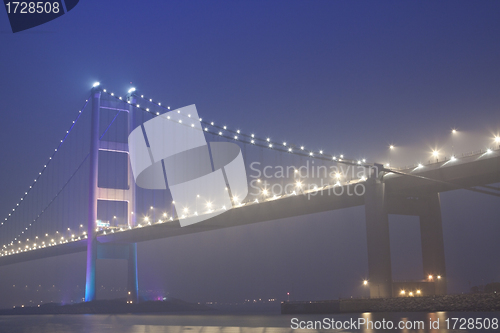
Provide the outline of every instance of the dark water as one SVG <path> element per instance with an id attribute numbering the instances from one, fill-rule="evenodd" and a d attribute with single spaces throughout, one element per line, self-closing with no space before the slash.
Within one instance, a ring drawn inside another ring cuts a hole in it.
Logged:
<path id="1" fill-rule="evenodd" d="M 500 318 L 500 312 L 476 312 L 472 313 L 454 312 L 438 312 L 434 313 L 379 313 L 345 314 L 331 316 L 325 315 L 287 315 L 273 314 L 265 315 L 261 314 L 237 315 L 204 314 L 156 315 L 51 315 L 29 316 L 0 316 L 0 331 L 9 333 L 26 332 L 57 333 L 61 332 L 88 333 L 120 332 L 129 333 L 183 332 L 194 333 L 231 332 L 246 333 L 318 332 L 324 331 L 343 332 L 499 332 L 500 328 L 494 325 Z M 365 320 L 368 326 L 370 321 L 374 327 L 361 326 L 335 330 L 327 330 L 326 324 L 321 328 L 318 323 L 331 323 L 330 318 L 348 325 Z M 396 326 L 401 321 L 406 325 L 425 325 L 422 327 L 389 329 L 389 320 Z M 316 325 L 315 329 L 295 329 L 291 327 L 295 321 L 295 325 Z M 490 329 L 476 329 L 470 327 L 477 327 L 490 323 Z M 439 319 L 439 328 L 433 328 L 429 327 L 432 320 L 434 327 Z M 376 325 L 382 325 L 385 320 L 385 328 L 376 329 Z M 451 318 L 458 318 L 454 330 L 452 326 L 455 321 Z M 449 318 L 450 328 L 445 320 Z M 460 329 L 460 325 L 465 322 L 465 326 Z"/>

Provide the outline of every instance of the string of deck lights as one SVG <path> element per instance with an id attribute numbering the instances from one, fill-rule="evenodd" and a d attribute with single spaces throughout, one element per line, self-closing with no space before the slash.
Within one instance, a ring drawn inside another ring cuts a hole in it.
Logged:
<path id="1" fill-rule="evenodd" d="M 78 111 L 77 117 L 72 122 L 71 126 L 66 132 L 65 136 L 61 139 L 59 144 L 47 161 L 44 165 L 42 169 L 29 187 L 29 188 L 20 199 L 20 200 L 4 220 L 0 225 L 1 228 L 5 223 L 7 223 L 29 194 L 37 182 L 46 170 L 50 164 L 52 160 L 56 155 L 58 151 L 64 143 L 67 138 L 73 129 L 80 118 L 82 114 L 82 112 L 87 107 L 90 96 L 86 100 L 84 105 L 82 109 Z"/>
<path id="2" fill-rule="evenodd" d="M 23 248 L 19 246 L 18 249 L 6 250 L 1 255 L 1 256 L 30 251 L 43 248 L 50 246 L 62 245 L 67 243 L 81 240 L 87 238 L 86 232 L 84 232 L 79 236 L 71 235 L 71 238 L 65 238 L 62 236 L 59 241 L 58 241 L 53 238 L 48 242 L 48 246 L 43 240 L 41 244 L 34 243 L 33 246 L 27 245 Z M 245 202 L 239 202 L 238 199 L 233 197 L 234 207 L 232 208 L 237 208 L 242 207 L 248 204 L 258 204 L 260 200 L 256 199 Z M 282 195 L 274 195 L 273 197 L 265 198 L 264 201 L 271 201 L 293 195 L 297 195 L 297 191 L 294 190 L 290 193 L 286 193 Z M 144 225 L 139 224 L 134 228 L 141 228 L 152 224 L 147 215 L 144 219 Z M 307 191 L 301 190 L 302 185 L 299 180 L 297 187 L 299 187 L 298 192 L 302 191 L 302 194 L 306 194 L 307 192 L 320 190 L 316 187 Z M 159 219 L 157 222 L 153 222 L 153 224 L 159 224 L 179 220 L 171 217 L 168 221 Z M 199 214 L 202 215 L 211 213 L 216 210 L 211 208 L 211 203 L 208 203 L 206 212 Z M 184 208 L 182 218 L 186 217 L 189 212 L 188 208 Z M 126 231 L 132 229 L 131 225 L 126 229 L 120 228 L 118 232 Z M 264 197 L 268 196 L 268 191 L 264 189 L 261 193 Z M 338 182 L 333 185 L 328 185 L 322 188 L 334 186 L 341 186 L 339 182 Z M 492 149 L 488 149 L 483 153 L 487 154 L 492 153 Z M 101 230 L 98 234 L 105 235 L 107 234 L 105 230 Z M 495 142 L 499 144 L 500 140 L 495 136 Z M 191 215 L 198 216 L 197 210 Z M 447 162 L 458 160 L 456 158 L 455 159 L 451 159 Z M 48 234 L 44 234 L 47 238 L 51 238 Z M 167 214 L 165 212 L 163 217 L 167 218 Z M 112 230 L 108 233 L 115 233 L 115 230 Z M 221 209 L 227 209 L 224 205 Z M 8 246 L 14 246 L 13 242 Z M 366 179 L 360 179 L 360 181 L 364 181 Z M 55 234 L 60 234 L 57 230 Z M 35 239 L 40 239 L 37 235 Z M 23 242 L 18 241 L 18 245 Z M 98 227 L 95 231 L 99 231 Z M 28 238 L 25 242 L 29 242 Z M 419 168 L 424 166 L 419 165 Z"/>
<path id="3" fill-rule="evenodd" d="M 265 148 L 273 149 L 277 144 L 279 148 L 281 143 L 274 142 L 267 138 L 266 139 L 258 138 L 253 135 L 242 134 L 239 129 L 236 131 L 228 130 L 226 126 L 216 126 L 212 121 L 211 123 L 205 122 L 200 117 L 200 122 L 208 126 L 211 126 L 220 130 L 218 133 L 209 131 L 207 126 L 203 130 L 206 132 L 213 135 L 217 135 L 231 140 L 234 139 L 247 144 L 251 144 Z M 283 147 L 287 147 L 288 149 L 274 149 L 276 150 L 284 152 L 294 153 L 301 156 L 309 156 L 313 158 L 319 158 L 317 159 L 332 161 L 323 155 L 323 151 L 316 152 L 308 150 L 301 146 L 299 153 L 296 153 L 292 150 L 294 146 L 283 142 Z M 32 247 L 28 245 L 25 246 L 24 251 L 20 246 L 16 251 L 15 249 L 9 250 L 2 250 L 5 252 L 0 255 L 2 256 L 17 253 L 29 251 L 46 247 L 47 245 L 43 240 L 42 245 L 34 243 Z M 367 166 L 365 160 L 355 162 L 355 161 L 344 159 L 342 154 L 338 160 L 332 155 L 332 160 L 342 163 L 352 165 L 360 165 Z M 245 202 L 240 202 L 233 196 L 234 208 L 242 207 L 247 204 L 258 204 L 260 200 L 256 199 Z M 52 246 L 69 243 L 69 239 L 62 236 L 58 242 L 53 237 L 47 246 Z M 263 200 L 274 200 L 292 195 L 297 195 L 297 191 L 294 190 L 290 193 L 286 193 L 282 195 L 266 198 Z M 134 107 L 150 113 L 154 116 L 160 116 L 159 111 L 155 114 L 147 108 L 141 108 L 139 104 L 134 105 L 129 101 L 126 102 Z M 71 241 L 76 241 L 87 238 L 86 232 L 82 232 L 84 233 L 77 237 L 73 233 L 71 236 Z M 298 180 L 297 185 L 303 195 L 312 190 L 317 191 L 319 187 L 305 191 L 301 190 L 302 185 Z M 149 102 L 159 106 L 163 109 L 170 110 L 170 107 L 165 108 L 161 103 L 156 104 L 150 98 Z M 151 221 L 149 221 L 149 217 L 145 216 L 144 219 L 144 225 L 152 225 Z M 200 214 L 208 214 L 214 211 L 210 206 L 210 202 L 207 205 L 208 210 L 204 213 Z M 115 97 L 113 93 L 107 93 L 106 89 L 103 89 L 104 92 L 122 101 L 122 97 Z M 238 135 L 232 136 L 226 135 L 222 131 L 222 130 Z M 251 141 L 238 140 L 240 135 L 247 138 Z M 267 190 L 263 189 L 261 193 L 264 197 L 268 196 Z M 188 209 L 184 208 L 182 217 L 184 218 L 188 213 Z M 324 186 L 324 188 L 331 186 L 342 186 L 339 181 L 333 185 Z M 120 228 L 120 232 L 132 229 L 130 225 L 127 229 Z M 496 143 L 500 143 L 500 139 L 498 136 L 494 138 Z M 134 227 L 136 228 L 140 228 L 144 227 L 141 223 Z M 157 223 L 165 223 L 167 221 L 159 219 Z M 128 93 L 130 94 L 136 91 L 133 87 Z M 107 234 L 105 230 L 101 230 L 101 235 L 105 235 Z M 492 153 L 491 149 L 487 149 L 485 153 Z M 359 181 L 365 181 L 366 177 L 362 177 Z M 72 128 L 66 133 L 68 134 L 74 126 L 75 122 L 74 120 Z M 9 246 L 14 246 L 14 242 L 12 240 Z M 449 161 L 454 161 L 457 159 L 453 157 Z M 169 220 L 170 221 L 174 221 L 173 215 Z M 199 215 L 196 210 L 193 215 Z M 114 233 L 116 231 L 111 229 L 110 233 Z M 182 115 L 178 109 L 178 113 L 185 117 L 185 115 Z M 418 168 L 423 167 L 419 163 Z M 264 144 L 255 143 L 257 142 L 263 142 Z M 434 157 L 436 155 L 434 150 L 433 155 Z M 140 96 L 144 100 L 144 95 Z M 167 217 L 166 212 L 163 217 Z M 99 227 L 95 230 L 99 232 Z M 23 242 L 18 241 L 18 245 Z M 87 105 L 88 101 L 87 99 L 85 106 Z M 226 207 L 222 207 L 221 209 L 226 209 Z M 48 234 L 44 235 L 50 238 Z M 336 178 L 339 179 L 338 173 Z M 187 118 L 191 118 L 189 114 Z M 194 127 L 193 123 L 190 127 Z M 179 220 L 177 216 L 175 220 Z M 56 231 L 56 235 L 60 232 Z M 37 235 L 35 239 L 39 239 Z M 25 242 L 29 242 L 28 238 Z M 188 124 L 182 124 L 188 126 Z M 83 228 L 83 225 L 79 226 Z M 67 231 L 70 231 L 69 227 Z"/>

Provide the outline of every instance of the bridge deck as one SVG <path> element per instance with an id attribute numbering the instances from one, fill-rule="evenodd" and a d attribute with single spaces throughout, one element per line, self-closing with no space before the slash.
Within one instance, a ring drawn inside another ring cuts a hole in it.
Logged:
<path id="1" fill-rule="evenodd" d="M 250 204 L 230 210 L 225 213 L 196 224 L 181 228 L 178 221 L 168 222 L 153 225 L 114 233 L 102 234 L 97 237 L 98 241 L 102 243 L 123 243 L 138 242 L 171 237 L 248 224 L 274 220 L 345 208 L 364 205 L 364 196 L 353 195 L 355 183 L 344 186 L 343 195 L 335 195 L 331 187 L 320 190 L 314 195 L 301 194 L 289 196 L 256 204 Z M 384 176 L 387 192 L 390 197 L 402 198 L 430 193 L 450 191 L 462 187 L 483 186 L 489 184 L 500 182 L 500 150 L 496 150 L 490 153 L 477 154 L 461 158 L 456 160 L 430 164 L 421 168 L 401 170 L 406 173 L 422 176 L 441 181 L 450 182 L 458 186 L 454 186 L 417 178 L 393 174 Z M 12 255 L 0 257 L 0 266 L 65 254 L 86 251 L 86 240 L 82 240 Z M 499 191 L 491 190 L 498 195 Z M 338 187 L 336 193 L 340 192 Z"/>

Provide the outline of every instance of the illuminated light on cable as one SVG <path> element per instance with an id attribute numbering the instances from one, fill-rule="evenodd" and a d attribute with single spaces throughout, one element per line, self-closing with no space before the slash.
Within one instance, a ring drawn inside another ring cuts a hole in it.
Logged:
<path id="1" fill-rule="evenodd" d="M 288 148 L 288 151 L 291 152 L 292 152 L 292 148 Z"/>
<path id="2" fill-rule="evenodd" d="M 332 156 L 332 160 L 336 160 L 336 156 Z"/>
<path id="3" fill-rule="evenodd" d="M 219 135 L 222 135 L 222 132 L 219 132 Z"/>
<path id="4" fill-rule="evenodd" d="M 323 154 L 323 151 L 321 150 L 318 152 L 321 154 Z"/>
<path id="5" fill-rule="evenodd" d="M 170 116 L 167 116 L 167 119 L 170 119 Z"/>
<path id="6" fill-rule="evenodd" d="M 439 275 L 438 274 L 437 279 L 441 279 L 441 276 Z"/>
<path id="7" fill-rule="evenodd" d="M 194 124 L 191 124 L 191 127 L 194 127 Z"/>
<path id="8" fill-rule="evenodd" d="M 136 91 L 136 88 L 133 87 L 129 89 L 128 92 L 129 94 Z"/>
<path id="9" fill-rule="evenodd" d="M 357 164 L 361 164 L 361 160 L 360 162 L 358 159 Z"/>
<path id="10" fill-rule="evenodd" d="M 189 115 L 188 113 L 188 117 L 191 117 L 190 113 Z"/>
<path id="11" fill-rule="evenodd" d="M 161 103 L 158 103 L 159 106 L 161 106 Z"/>
<path id="12" fill-rule="evenodd" d="M 237 130 L 237 133 L 240 134 L 240 130 Z M 200 120 L 201 122 L 201 119 Z"/>
<path id="13" fill-rule="evenodd" d="M 366 163 L 366 159 L 362 159 L 362 162 L 365 163 Z"/>
<path id="14" fill-rule="evenodd" d="M 390 163 L 386 163 L 386 167 L 389 167 L 390 165 Z"/>
<path id="15" fill-rule="evenodd" d="M 114 96 L 114 93 L 111 93 L 111 96 Z"/>
<path id="16" fill-rule="evenodd" d="M 270 142 L 270 138 L 265 139 L 268 141 L 266 142 Z"/>
<path id="17" fill-rule="evenodd" d="M 405 294 L 405 290 L 401 290 L 400 294 L 404 295 Z"/>
<path id="18" fill-rule="evenodd" d="M 310 152 L 309 155 L 312 156 L 313 156 L 313 152 Z"/>
<path id="19" fill-rule="evenodd" d="M 458 130 L 454 129 L 452 131 L 453 134 L 457 133 L 457 131 Z"/>
<path id="20" fill-rule="evenodd" d="M 138 104 L 135 106 L 138 108 L 141 106 Z"/>
<path id="21" fill-rule="evenodd" d="M 177 113 L 180 114 L 180 110 L 177 110 Z"/>
<path id="22" fill-rule="evenodd" d="M 179 123 L 182 123 L 182 120 L 179 120 Z"/>
<path id="23" fill-rule="evenodd" d="M 238 136 L 234 136 L 234 139 L 237 140 L 238 138 Z"/>
<path id="24" fill-rule="evenodd" d="M 225 126 L 223 126 L 223 129 L 226 130 L 228 128 Z"/>
<path id="25" fill-rule="evenodd" d="M 486 153 L 489 153 L 487 154 L 492 153 L 492 150 L 488 148 L 486 151 Z"/>
<path id="26" fill-rule="evenodd" d="M 439 153 L 438 151 L 434 150 L 432 153 L 432 154 L 434 157 L 438 157 Z"/>
<path id="27" fill-rule="evenodd" d="M 340 155 L 340 158 L 343 159 L 345 157 L 342 155 Z"/>
<path id="28" fill-rule="evenodd" d="M 303 184 L 299 181 L 296 182 L 296 187 L 301 187 L 302 185 Z"/>
<path id="29" fill-rule="evenodd" d="M 500 143 L 500 136 L 496 136 L 494 140 L 496 143 Z"/>
<path id="30" fill-rule="evenodd" d="M 450 160 L 453 161 L 457 160 L 456 159 L 455 156 L 451 156 Z"/>
<path id="31" fill-rule="evenodd" d="M 205 127 L 205 131 L 208 131 L 208 129 L 209 128 Z"/>
<path id="32" fill-rule="evenodd" d="M 211 125 L 214 126 L 214 122 L 211 122 Z"/>
<path id="33" fill-rule="evenodd" d="M 251 140 L 251 143 L 254 144 L 256 142 L 253 140 Z"/>
<path id="34" fill-rule="evenodd" d="M 395 148 L 394 145 L 390 145 L 389 147 L 391 150 Z"/>
<path id="35" fill-rule="evenodd" d="M 100 85 L 100 82 L 95 82 L 93 85 L 94 88 Z"/>
<path id="36" fill-rule="evenodd" d="M 251 134 L 251 137 L 254 138 L 254 134 Z"/>
<path id="37" fill-rule="evenodd" d="M 419 163 L 418 166 L 418 168 L 422 168 L 423 166 L 423 165 Z"/>
<path id="38" fill-rule="evenodd" d="M 267 189 L 263 189 L 262 192 L 263 195 L 267 196 L 268 194 L 268 193 Z"/>
<path id="39" fill-rule="evenodd" d="M 300 149 L 303 150 L 304 150 L 304 146 L 301 146 Z"/>
<path id="40" fill-rule="evenodd" d="M 269 148 L 272 148 L 274 146 L 271 144 L 269 144 Z"/>
<path id="41" fill-rule="evenodd" d="M 122 97 L 120 95 L 119 99 L 122 100 Z"/>
<path id="42" fill-rule="evenodd" d="M 150 102 L 152 102 L 152 99 L 149 99 Z"/>

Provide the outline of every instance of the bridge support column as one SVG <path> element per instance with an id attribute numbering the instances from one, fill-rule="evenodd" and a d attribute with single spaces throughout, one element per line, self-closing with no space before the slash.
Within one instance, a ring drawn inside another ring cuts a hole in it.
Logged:
<path id="1" fill-rule="evenodd" d="M 131 243 L 130 247 L 128 263 L 128 276 L 127 288 L 130 293 L 129 299 L 136 303 L 139 300 L 138 289 L 137 254 L 137 243 Z M 129 198 L 128 207 L 128 223 L 131 227 L 136 225 L 136 186 L 130 159 L 130 155 L 129 153 L 128 172 Z M 135 121 L 133 104 L 137 104 L 137 98 L 133 95 L 129 93 L 127 97 L 128 101 L 130 101 L 132 105 L 129 105 L 128 122 L 128 135 L 135 129 Z"/>
<path id="2" fill-rule="evenodd" d="M 444 246 L 441 212 L 439 193 L 435 193 L 426 197 L 427 205 L 426 210 L 419 215 L 420 219 L 421 244 L 422 250 L 423 268 L 425 277 L 432 275 L 432 278 L 435 282 L 435 293 L 439 295 L 447 293 L 447 284 L 446 280 Z"/>
<path id="3" fill-rule="evenodd" d="M 371 177 L 366 181 L 365 204 L 367 238 L 368 260 L 370 297 L 392 297 L 392 277 L 388 215 L 385 200 L 385 184 L 375 177 Z"/>
<path id="4" fill-rule="evenodd" d="M 135 303 L 139 302 L 138 301 L 138 283 L 137 260 L 137 243 L 133 243 L 129 245 L 129 254 L 127 270 L 128 270 L 127 279 L 127 289 L 130 293 L 127 298 Z"/>
<path id="5" fill-rule="evenodd" d="M 96 270 L 97 250 L 96 229 L 95 231 L 97 216 L 97 205 L 98 199 L 97 195 L 98 189 L 98 163 L 99 141 L 99 115 L 101 91 L 99 87 L 92 89 L 92 103 L 91 126 L 91 138 L 89 158 L 90 160 L 89 183 L 89 200 L 88 215 L 87 238 L 87 256 L 86 277 L 85 300 L 86 302 L 96 300 Z"/>

